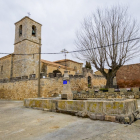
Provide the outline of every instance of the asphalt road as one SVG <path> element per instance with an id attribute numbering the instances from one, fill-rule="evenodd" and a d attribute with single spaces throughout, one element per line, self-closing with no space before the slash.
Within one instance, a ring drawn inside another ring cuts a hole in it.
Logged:
<path id="1" fill-rule="evenodd" d="M 0 140 L 140 140 L 140 120 L 138 120 L 132 124 L 128 125 L 110 122 L 102 121 L 95 121 L 91 120 L 88 118 L 78 118 L 78 117 L 65 114 L 44 111 L 26 108 L 23 107 L 23 102 L 21 101 L 12 101 L 0 100 Z M 139 108 L 140 110 L 140 100 L 138 100 Z"/>

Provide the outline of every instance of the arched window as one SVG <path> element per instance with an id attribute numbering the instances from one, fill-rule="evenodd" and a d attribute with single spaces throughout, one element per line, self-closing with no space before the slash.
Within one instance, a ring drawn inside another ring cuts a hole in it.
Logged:
<path id="1" fill-rule="evenodd" d="M 36 26 L 33 25 L 32 28 L 32 35 L 35 36 L 36 36 Z"/>
<path id="2" fill-rule="evenodd" d="M 3 66 L 1 66 L 1 74 L 3 71 Z"/>
<path id="3" fill-rule="evenodd" d="M 22 34 L 22 25 L 20 25 L 19 28 L 19 36 L 23 35 Z"/>
<path id="4" fill-rule="evenodd" d="M 62 73 L 58 70 L 54 70 L 53 72 L 53 76 L 56 77 L 57 73 Z"/>
<path id="5" fill-rule="evenodd" d="M 91 85 L 91 78 L 92 77 L 88 76 L 88 85 Z"/>

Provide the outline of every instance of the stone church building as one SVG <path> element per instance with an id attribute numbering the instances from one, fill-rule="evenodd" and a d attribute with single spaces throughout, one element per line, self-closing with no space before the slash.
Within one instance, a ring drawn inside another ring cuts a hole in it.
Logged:
<path id="1" fill-rule="evenodd" d="M 71 87 L 72 91 L 79 91 L 83 90 L 87 91 L 89 87 L 90 88 L 99 88 L 105 86 L 107 80 L 102 76 L 93 74 L 93 70 L 89 69 L 83 68 L 83 64 L 69 59 L 59 60 L 52 62 L 46 60 L 39 59 L 39 52 L 41 52 L 41 24 L 26 16 L 17 22 L 15 24 L 15 31 L 14 52 L 6 56 L 0 58 L 0 98 L 9 99 L 15 99 L 34 98 L 38 97 L 38 86 L 39 64 L 39 60 L 40 60 L 40 91 L 41 97 L 50 97 L 56 94 L 61 94 L 63 86 L 63 75 L 66 68 L 69 72 Z"/>
<path id="2" fill-rule="evenodd" d="M 19 21 L 15 23 L 15 34 L 14 49 L 14 53 L 8 55 L 1 58 L 0 59 L 0 79 L 19 77 L 19 78 L 26 77 L 30 78 L 31 76 L 38 77 L 39 57 L 39 48 L 41 45 L 39 41 L 41 38 L 41 24 L 37 22 L 26 16 Z M 52 76 L 56 77 L 57 72 L 58 73 L 63 75 L 64 73 L 65 67 L 69 72 L 69 74 L 75 75 L 76 73 L 81 74 L 82 74 L 82 67 L 83 63 L 81 63 L 67 59 L 66 60 L 66 67 L 65 64 L 65 60 L 61 60 L 53 62 L 52 62 L 45 60 L 41 60 L 41 66 L 40 70 L 42 74 L 47 77 L 52 73 Z"/>

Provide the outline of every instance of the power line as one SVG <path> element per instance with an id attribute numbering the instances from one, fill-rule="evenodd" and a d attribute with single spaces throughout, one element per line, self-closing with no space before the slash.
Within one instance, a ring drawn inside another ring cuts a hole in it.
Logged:
<path id="1" fill-rule="evenodd" d="M 140 39 L 140 38 L 135 38 L 133 39 L 128 40 L 120 42 L 119 42 L 112 44 L 104 46 L 97 47 L 95 48 L 90 48 L 81 50 L 66 52 L 69 53 L 73 53 L 85 51 L 90 50 L 96 49 L 103 48 L 115 45 L 128 42 Z M 63 54 L 63 52 L 58 52 L 60 53 L 40 53 L 26 54 L 16 54 L 12 53 L 14 54 L 10 53 L 0 53 L 1 54 L 7 54 L 11 55 L 9 54 L 14 55 L 29 55 L 42 54 Z"/>

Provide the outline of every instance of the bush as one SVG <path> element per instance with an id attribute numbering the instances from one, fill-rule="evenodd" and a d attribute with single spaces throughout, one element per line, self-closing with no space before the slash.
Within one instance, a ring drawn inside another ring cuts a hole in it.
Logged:
<path id="1" fill-rule="evenodd" d="M 92 87 L 91 86 L 91 84 L 88 84 L 88 88 Z"/>
<path id="2" fill-rule="evenodd" d="M 108 92 L 108 89 L 106 88 L 100 88 L 99 90 L 101 91 Z"/>

